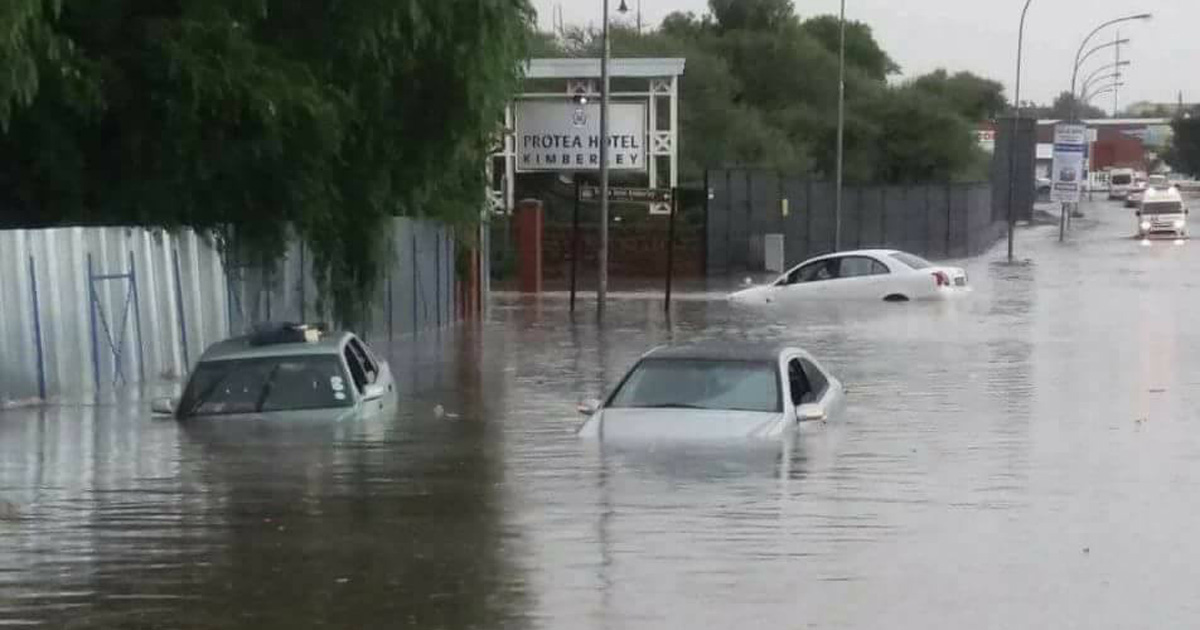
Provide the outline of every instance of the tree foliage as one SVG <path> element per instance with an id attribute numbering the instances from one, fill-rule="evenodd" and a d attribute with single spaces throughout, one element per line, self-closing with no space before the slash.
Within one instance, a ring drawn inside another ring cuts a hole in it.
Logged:
<path id="1" fill-rule="evenodd" d="M 900 72 L 900 67 L 883 51 L 874 38 L 873 32 L 869 26 L 861 22 L 849 21 L 846 24 L 846 47 L 845 52 L 848 65 L 859 69 L 872 79 L 882 82 L 890 75 Z M 802 27 L 804 32 L 810 35 L 830 53 L 836 55 L 840 48 L 840 22 L 838 16 L 825 15 L 812 18 L 804 22 Z"/>
<path id="2" fill-rule="evenodd" d="M 1004 113 L 1008 106 L 1002 83 L 978 76 L 968 72 L 958 72 L 952 75 L 943 69 L 916 78 L 912 83 L 915 88 L 941 98 L 952 105 L 956 112 L 971 122 L 979 122 L 993 119 Z"/>
<path id="3" fill-rule="evenodd" d="M 1054 100 L 1049 107 L 1035 105 L 1026 109 L 1023 114 L 1048 119 L 1067 120 L 1071 118 L 1073 104 L 1078 100 L 1068 91 L 1062 91 Z M 1081 119 L 1089 119 L 1106 118 L 1107 114 L 1103 109 L 1081 102 L 1074 113 Z"/>
<path id="4" fill-rule="evenodd" d="M 1164 157 L 1167 163 L 1176 171 L 1195 177 L 1200 177 L 1200 105 L 1191 111 L 1175 118 L 1172 123 L 1173 137 L 1171 146 Z"/>
<path id="5" fill-rule="evenodd" d="M 324 292 L 343 319 L 355 319 L 367 291 L 377 282 L 385 249 L 383 222 L 394 216 L 429 216 L 464 222 L 478 216 L 485 188 L 481 171 L 502 109 L 518 86 L 533 13 L 526 0 L 115 0 L 57 4 L 43 0 L 16 0 L 4 3 L 9 31 L 1 50 L 8 83 L 0 83 L 0 102 L 12 108 L 9 131 L 0 137 L 0 182 L 5 222 L 39 225 L 97 223 L 197 228 L 235 249 L 268 262 L 280 254 L 292 229 L 311 246 Z"/>
<path id="6" fill-rule="evenodd" d="M 675 13 L 666 18 L 657 31 L 643 34 L 627 28 L 614 28 L 612 46 L 614 56 L 679 56 L 688 59 L 681 86 L 681 168 L 684 179 L 698 180 L 706 167 L 755 166 L 832 178 L 836 165 L 838 46 L 840 36 L 836 16 L 816 16 L 802 21 L 787 0 L 710 0 L 709 14 Z M 886 78 L 899 69 L 874 38 L 868 24 L 847 23 L 845 175 L 849 181 L 892 183 L 961 179 L 978 174 L 982 157 L 975 144 L 971 125 L 996 115 L 1005 108 L 1002 85 L 971 74 L 938 72 L 903 85 L 890 86 Z M 600 51 L 595 31 L 577 30 L 558 40 L 559 54 L 595 56 Z"/>

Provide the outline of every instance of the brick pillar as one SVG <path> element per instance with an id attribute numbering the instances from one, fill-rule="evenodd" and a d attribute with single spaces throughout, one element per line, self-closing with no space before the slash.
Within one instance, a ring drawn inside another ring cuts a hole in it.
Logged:
<path id="1" fill-rule="evenodd" d="M 517 262 L 520 293 L 540 293 L 542 289 L 542 271 L 543 265 L 542 242 L 544 219 L 544 212 L 542 202 L 538 200 L 523 200 L 517 204 L 516 215 Z"/>

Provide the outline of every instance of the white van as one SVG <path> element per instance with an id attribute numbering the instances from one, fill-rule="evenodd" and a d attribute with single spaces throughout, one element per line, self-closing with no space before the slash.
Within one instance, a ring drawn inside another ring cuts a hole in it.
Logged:
<path id="1" fill-rule="evenodd" d="M 1113 169 L 1109 175 L 1109 200 L 1124 200 L 1128 196 L 1130 189 L 1134 186 L 1135 172 L 1131 169 Z"/>
<path id="2" fill-rule="evenodd" d="M 1172 187 L 1163 189 L 1147 189 L 1136 213 L 1138 224 L 1138 238 L 1146 238 L 1152 235 L 1169 235 L 1184 239 L 1188 234 L 1187 220 L 1189 212 L 1178 189 Z"/>

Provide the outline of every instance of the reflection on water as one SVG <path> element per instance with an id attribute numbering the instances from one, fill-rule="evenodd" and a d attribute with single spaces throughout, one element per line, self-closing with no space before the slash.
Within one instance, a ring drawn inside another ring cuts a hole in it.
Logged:
<path id="1" fill-rule="evenodd" d="M 174 423 L 127 405 L 0 414 L 0 499 L 13 507 L 0 510 L 0 624 L 69 628 L 290 628 L 311 627 L 512 628 L 684 628 L 771 624 L 819 628 L 1036 627 L 1179 627 L 1196 616 L 1189 561 L 1200 550 L 1191 503 L 1199 482 L 1197 331 L 1190 323 L 1198 255 L 1193 244 L 1143 248 L 1127 237 L 1127 215 L 1098 203 L 1061 246 L 1055 228 L 1021 232 L 1018 252 L 1032 261 L 1010 267 L 987 258 L 967 263 L 975 293 L 956 303 L 804 308 L 796 312 L 738 310 L 710 288 L 679 300 L 669 321 L 656 295 L 619 294 L 600 325 L 586 299 L 573 317 L 562 297 L 499 296 L 487 324 L 388 347 L 404 399 L 395 419 L 352 424 Z M 791 340 L 819 356 L 849 387 L 846 422 L 808 426 L 794 442 L 758 447 L 619 447 L 577 440 L 575 403 L 610 387 L 642 352 L 658 343 L 700 339 Z"/>

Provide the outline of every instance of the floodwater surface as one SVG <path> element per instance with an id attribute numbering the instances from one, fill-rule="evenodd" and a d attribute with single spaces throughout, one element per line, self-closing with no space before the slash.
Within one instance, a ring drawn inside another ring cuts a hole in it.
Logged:
<path id="1" fill-rule="evenodd" d="M 1116 204 L 1094 203 L 1063 245 L 1049 226 L 1018 232 L 1018 265 L 1001 264 L 1004 249 L 965 263 L 975 289 L 969 297 L 945 304 L 814 305 L 796 312 L 738 310 L 713 293 L 682 295 L 668 321 L 656 295 L 619 294 L 599 324 L 587 299 L 572 318 L 561 296 L 496 298 L 486 323 L 387 347 L 405 396 L 397 417 L 371 423 L 250 424 L 161 421 L 134 404 L 3 412 L 0 426 L 0 627 L 95 628 L 596 628 L 1145 628 L 1188 627 L 1200 616 L 1192 575 L 1200 550 L 1200 353 L 1195 314 L 1200 306 L 1200 250 L 1194 242 L 1134 241 L 1132 213 Z M 849 388 L 845 418 L 805 430 L 794 442 L 766 446 L 608 448 L 576 438 L 576 403 L 610 388 L 641 353 L 659 343 L 700 339 L 791 340 L 816 354 Z"/>

